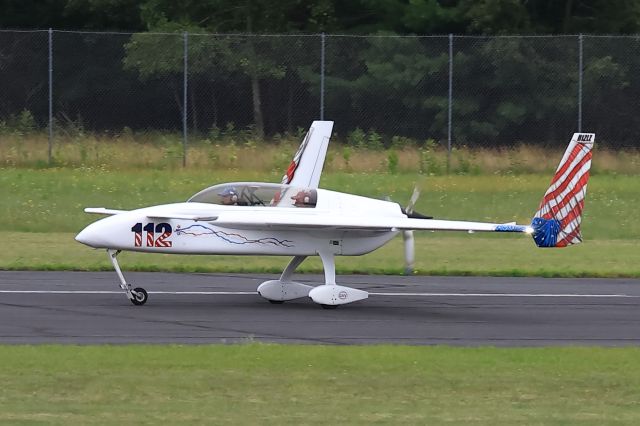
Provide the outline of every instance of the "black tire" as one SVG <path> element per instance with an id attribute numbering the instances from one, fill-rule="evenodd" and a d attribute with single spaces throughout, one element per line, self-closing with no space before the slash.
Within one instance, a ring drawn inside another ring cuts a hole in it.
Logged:
<path id="1" fill-rule="evenodd" d="M 272 304 L 282 304 L 285 302 L 282 300 L 270 300 L 268 301 Z"/>
<path id="2" fill-rule="evenodd" d="M 332 310 L 338 308 L 339 305 L 333 305 L 322 304 L 320 305 L 323 309 Z"/>
<path id="3" fill-rule="evenodd" d="M 146 290 L 142 288 L 138 287 L 138 288 L 133 289 L 133 299 L 131 299 L 131 301 L 134 305 L 138 306 L 142 306 L 143 305 L 147 302 L 148 298 L 148 294 Z"/>

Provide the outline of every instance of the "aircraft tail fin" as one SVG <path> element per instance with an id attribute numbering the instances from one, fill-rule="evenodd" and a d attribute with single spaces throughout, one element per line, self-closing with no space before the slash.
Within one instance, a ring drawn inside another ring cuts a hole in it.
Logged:
<path id="1" fill-rule="evenodd" d="M 333 121 L 314 121 L 293 158 L 282 180 L 282 184 L 288 184 L 308 188 L 318 188 L 319 183 L 333 126 Z"/>
<path id="2" fill-rule="evenodd" d="M 581 242 L 582 238 L 580 230 L 581 219 L 589 176 L 589 170 L 591 165 L 592 149 L 595 139 L 595 133 L 575 133 L 560 162 L 550 186 L 546 192 L 532 221 L 533 235 L 534 240 L 538 247 L 563 247 Z"/>

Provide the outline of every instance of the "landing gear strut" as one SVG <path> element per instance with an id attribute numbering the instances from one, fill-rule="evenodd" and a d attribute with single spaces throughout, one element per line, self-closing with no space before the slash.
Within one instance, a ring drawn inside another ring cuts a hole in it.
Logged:
<path id="1" fill-rule="evenodd" d="M 148 299 L 148 295 L 147 291 L 143 288 L 139 287 L 132 289 L 130 284 L 126 282 L 117 261 L 117 256 L 120 252 L 120 250 L 107 249 L 108 256 L 119 278 L 120 282 L 120 287 L 125 293 L 127 297 L 134 305 L 139 306 L 144 305 Z"/>
<path id="2" fill-rule="evenodd" d="M 257 289 L 258 294 L 273 304 L 281 304 L 287 301 L 308 296 L 311 286 L 296 282 L 291 280 L 294 270 L 305 260 L 307 256 L 295 256 L 289 263 L 283 272 L 279 280 L 270 280 L 263 283 Z"/>
<path id="3" fill-rule="evenodd" d="M 316 303 L 320 305 L 324 309 L 335 309 L 340 305 L 350 303 L 368 298 L 368 293 L 362 290 L 341 286 L 336 284 L 335 275 L 335 265 L 334 254 L 330 251 L 319 251 L 318 253 L 322 261 L 325 278 L 325 284 L 313 288 L 309 293 L 309 297 Z"/>

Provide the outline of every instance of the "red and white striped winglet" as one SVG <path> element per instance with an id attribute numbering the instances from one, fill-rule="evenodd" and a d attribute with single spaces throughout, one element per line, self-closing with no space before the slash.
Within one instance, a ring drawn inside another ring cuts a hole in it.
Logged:
<path id="1" fill-rule="evenodd" d="M 558 221 L 560 226 L 558 233 L 555 237 L 555 246 L 560 247 L 580 243 L 582 239 L 580 231 L 581 215 L 583 210 L 592 156 L 592 150 L 595 139 L 595 134 L 589 133 L 575 133 L 557 169 L 550 186 L 546 192 L 534 217 L 539 218 Z"/>

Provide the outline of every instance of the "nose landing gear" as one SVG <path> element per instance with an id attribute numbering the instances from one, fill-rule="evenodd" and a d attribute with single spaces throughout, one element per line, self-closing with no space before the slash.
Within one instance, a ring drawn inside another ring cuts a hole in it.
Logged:
<path id="1" fill-rule="evenodd" d="M 117 256 L 120 252 L 120 250 L 107 249 L 108 256 L 119 278 L 120 282 L 120 287 L 125 293 L 127 297 L 134 305 L 139 306 L 144 305 L 148 299 L 148 295 L 147 291 L 143 288 L 139 287 L 132 289 L 130 284 L 126 282 L 117 261 Z"/>

